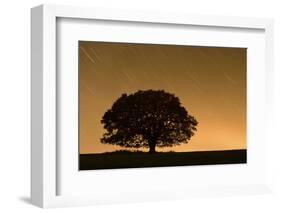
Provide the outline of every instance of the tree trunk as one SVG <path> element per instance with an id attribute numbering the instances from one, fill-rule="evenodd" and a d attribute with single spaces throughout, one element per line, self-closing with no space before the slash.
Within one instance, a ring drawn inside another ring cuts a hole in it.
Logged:
<path id="1" fill-rule="evenodd" d="M 156 143 L 152 144 L 150 144 L 149 147 L 149 153 L 156 153 L 156 151 L 155 146 L 156 148 Z"/>

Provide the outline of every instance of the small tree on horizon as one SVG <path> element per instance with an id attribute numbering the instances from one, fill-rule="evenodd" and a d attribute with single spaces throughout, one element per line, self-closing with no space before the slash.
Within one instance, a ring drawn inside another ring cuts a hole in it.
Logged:
<path id="1" fill-rule="evenodd" d="M 181 105 L 179 98 L 174 95 L 163 90 L 149 90 L 141 91 L 141 90 L 131 94 L 124 94 L 114 102 L 111 108 L 105 112 L 101 121 L 107 132 L 103 136 L 101 139 L 101 143 L 116 145 L 129 148 L 149 148 L 150 153 L 156 153 L 156 147 L 170 147 L 184 143 L 187 143 L 194 134 L 198 123 L 194 117 L 188 114 L 187 110 Z"/>

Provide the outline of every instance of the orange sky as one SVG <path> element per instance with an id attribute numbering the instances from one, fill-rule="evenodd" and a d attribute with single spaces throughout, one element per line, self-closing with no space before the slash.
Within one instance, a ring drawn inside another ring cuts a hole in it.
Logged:
<path id="1" fill-rule="evenodd" d="M 157 148 L 157 151 L 195 151 L 241 149 L 246 149 L 246 60 L 247 50 L 243 48 L 223 48 L 170 45 L 132 44 L 96 42 L 79 42 L 79 82 L 80 98 L 79 102 L 80 112 L 80 136 L 79 140 L 80 146 L 80 153 L 98 153 L 111 151 L 124 148 L 111 145 L 106 145 L 99 143 L 104 131 L 100 121 L 103 115 L 112 105 L 114 101 L 120 97 L 122 93 L 132 93 L 138 90 L 155 89 L 163 89 L 168 92 L 175 94 L 189 113 L 195 117 L 199 123 L 197 131 L 188 144 L 162 149 Z"/>

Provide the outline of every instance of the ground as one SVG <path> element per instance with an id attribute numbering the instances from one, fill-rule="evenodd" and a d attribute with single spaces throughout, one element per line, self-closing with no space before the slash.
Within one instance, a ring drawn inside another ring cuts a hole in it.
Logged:
<path id="1" fill-rule="evenodd" d="M 80 154 L 80 159 L 79 166 L 80 170 L 108 169 L 127 168 L 155 167 L 174 166 L 202 165 L 219 164 L 229 164 L 246 163 L 246 159 L 247 155 L 246 150 L 228 150 L 226 151 L 215 151 L 193 152 L 159 152 L 154 154 L 142 152 L 129 152 L 125 151 L 113 152 L 97 154 Z"/>

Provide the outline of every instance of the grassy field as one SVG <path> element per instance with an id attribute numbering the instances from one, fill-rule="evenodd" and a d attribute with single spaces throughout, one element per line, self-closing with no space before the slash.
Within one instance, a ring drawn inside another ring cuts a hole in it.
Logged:
<path id="1" fill-rule="evenodd" d="M 95 154 L 80 154 L 80 158 L 79 165 L 80 170 L 110 169 L 125 168 L 157 167 L 174 166 L 200 165 L 221 164 L 231 164 L 246 163 L 246 150 L 228 150 L 226 151 L 215 151 L 193 152 L 159 152 L 154 154 L 142 152 L 131 152 L 123 151 L 107 153 Z"/>

